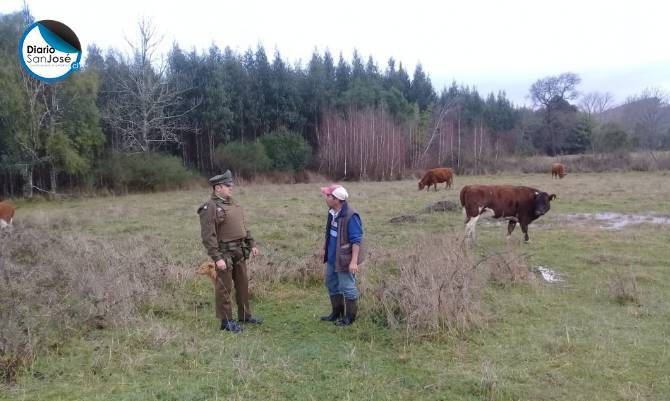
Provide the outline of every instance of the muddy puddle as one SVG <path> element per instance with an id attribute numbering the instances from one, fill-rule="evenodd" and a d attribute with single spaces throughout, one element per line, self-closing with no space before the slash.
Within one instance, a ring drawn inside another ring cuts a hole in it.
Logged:
<path id="1" fill-rule="evenodd" d="M 666 215 L 650 214 L 625 214 L 610 212 L 604 212 L 600 213 L 577 213 L 560 215 L 556 217 L 559 221 L 572 223 L 574 222 L 583 224 L 594 225 L 603 229 L 610 229 L 615 230 L 622 229 L 629 225 L 649 224 L 656 225 L 670 225 L 670 216 Z"/>

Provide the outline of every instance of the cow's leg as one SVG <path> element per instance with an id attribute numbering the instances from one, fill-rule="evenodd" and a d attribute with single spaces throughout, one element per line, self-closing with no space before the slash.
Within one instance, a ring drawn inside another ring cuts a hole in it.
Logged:
<path id="1" fill-rule="evenodd" d="M 474 241 L 476 236 L 475 230 L 476 224 L 480 216 L 473 216 L 469 218 L 469 221 L 466 221 L 465 233 L 466 239 L 470 238 L 473 242 Z"/>
<path id="2" fill-rule="evenodd" d="M 436 182 L 432 185 L 434 185 L 434 191 L 437 192 L 437 182 Z"/>
<path id="3" fill-rule="evenodd" d="M 508 237 L 512 235 L 511 234 L 513 231 L 515 227 L 517 222 L 513 220 L 510 220 L 508 223 Z"/>
<path id="4" fill-rule="evenodd" d="M 522 231 L 524 235 L 524 240 L 525 242 L 529 242 L 528 228 L 528 224 L 526 223 L 520 222 L 520 224 Z"/>

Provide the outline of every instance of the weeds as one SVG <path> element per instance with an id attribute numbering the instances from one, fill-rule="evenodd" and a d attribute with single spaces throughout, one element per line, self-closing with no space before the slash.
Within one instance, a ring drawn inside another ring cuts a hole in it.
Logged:
<path id="1" fill-rule="evenodd" d="M 24 225 L 2 235 L 0 243 L 0 306 L 0 376 L 7 382 L 11 382 L 20 366 L 27 365 L 41 347 L 61 342 L 70 335 L 81 330 L 99 329 L 131 319 L 140 306 L 165 299 L 159 295 L 178 289 L 186 276 L 185 270 L 163 255 L 160 243 L 145 237 L 116 240 L 95 239 L 83 233 L 68 232 L 61 235 L 36 226 Z"/>

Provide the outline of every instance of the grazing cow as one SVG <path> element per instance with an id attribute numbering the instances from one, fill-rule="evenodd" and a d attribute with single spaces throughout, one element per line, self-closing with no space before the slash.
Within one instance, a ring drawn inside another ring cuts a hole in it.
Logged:
<path id="1" fill-rule="evenodd" d="M 552 178 L 556 177 L 561 179 L 567 174 L 565 165 L 564 165 L 560 163 L 553 163 L 552 166 L 551 170 Z"/>
<path id="2" fill-rule="evenodd" d="M 529 242 L 528 225 L 533 221 L 546 213 L 550 210 L 550 202 L 556 198 L 555 194 L 549 194 L 530 187 L 505 185 L 467 185 L 460 191 L 460 201 L 464 209 L 466 229 L 466 236 L 475 238 L 475 225 L 480 217 L 488 217 L 508 219 L 508 237 L 512 232 L 518 222 L 524 234 L 524 240 Z"/>
<path id="3" fill-rule="evenodd" d="M 452 168 L 433 168 L 435 169 L 428 170 L 418 184 L 419 191 L 426 187 L 428 191 L 433 184 L 436 192 L 437 190 L 437 183 L 446 182 L 445 189 L 451 188 L 454 174 Z"/>
<path id="4" fill-rule="evenodd" d="M 15 206 L 9 202 L 3 201 L 0 204 L 0 229 L 7 227 L 12 225 L 13 218 L 15 211 Z"/>

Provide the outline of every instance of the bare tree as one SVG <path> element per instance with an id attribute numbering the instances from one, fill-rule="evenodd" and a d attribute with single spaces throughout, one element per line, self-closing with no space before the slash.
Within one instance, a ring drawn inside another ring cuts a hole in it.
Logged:
<path id="1" fill-rule="evenodd" d="M 21 153 L 22 162 L 18 166 L 24 181 L 23 196 L 29 198 L 33 197 L 33 172 L 35 168 L 46 160 L 45 153 L 45 145 L 46 139 L 43 130 L 48 113 L 42 101 L 45 92 L 46 84 L 30 76 L 23 68 L 19 68 L 19 71 L 21 79 L 22 89 L 25 93 L 27 104 L 24 129 L 16 133 L 15 137 Z"/>
<path id="2" fill-rule="evenodd" d="M 608 110 L 613 106 L 614 98 L 610 92 L 601 93 L 597 91 L 585 94 L 581 99 L 579 103 L 579 109 L 590 117 L 599 115 Z"/>
<path id="3" fill-rule="evenodd" d="M 638 143 L 638 145 L 651 151 L 661 146 L 662 136 L 670 126 L 670 113 L 668 111 L 670 96 L 668 93 L 658 88 L 647 88 L 638 95 L 628 97 L 625 103 L 624 125 L 632 132 Z"/>
<path id="4" fill-rule="evenodd" d="M 581 82 L 581 78 L 576 74 L 568 72 L 557 76 L 550 76 L 536 81 L 530 88 L 530 97 L 536 107 L 543 107 L 544 118 L 543 127 L 547 132 L 551 142 L 550 151 L 553 156 L 557 153 L 559 138 L 561 134 L 555 127 L 554 121 L 559 121 L 560 109 L 565 107 L 569 100 L 573 100 L 577 98 L 579 94 L 575 87 Z"/>
<path id="5" fill-rule="evenodd" d="M 576 99 L 579 94 L 575 87 L 581 82 L 581 78 L 576 74 L 568 72 L 557 76 L 550 76 L 539 80 L 532 84 L 530 91 L 530 97 L 534 105 L 548 107 L 556 100 L 556 98 L 567 101 Z"/>
<path id="6" fill-rule="evenodd" d="M 189 82 L 168 81 L 166 76 L 167 64 L 162 60 L 158 60 L 158 66 L 154 67 L 157 49 L 163 39 L 157 35 L 156 29 L 150 20 L 142 20 L 138 23 L 139 33 L 139 44 L 127 40 L 132 50 L 132 60 L 128 62 L 125 71 L 119 76 L 116 95 L 103 114 L 111 127 L 119 133 L 122 139 L 122 148 L 127 151 L 136 151 L 145 152 L 166 143 L 180 143 L 180 132 L 190 129 L 185 122 L 186 115 L 197 107 L 199 103 L 191 104 L 184 108 L 182 94 L 192 89 Z"/>

